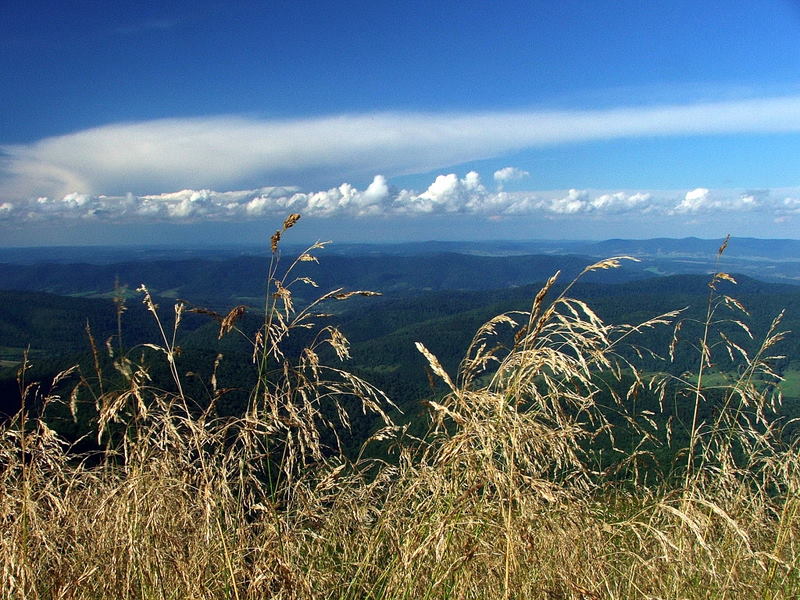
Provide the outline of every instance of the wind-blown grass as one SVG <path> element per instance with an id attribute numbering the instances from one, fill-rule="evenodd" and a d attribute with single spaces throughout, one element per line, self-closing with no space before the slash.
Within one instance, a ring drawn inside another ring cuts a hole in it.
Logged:
<path id="1" fill-rule="evenodd" d="M 236 418 L 217 417 L 214 404 L 226 391 L 212 375 L 204 402 L 186 396 L 175 333 L 186 306 L 177 304 L 173 328 L 164 325 L 145 287 L 144 300 L 158 322 L 163 337 L 144 350 L 164 356 L 174 384 L 170 390 L 155 388 L 136 352 L 108 345 L 117 370 L 116 380 L 70 370 L 58 376 L 46 394 L 20 377 L 25 399 L 36 409 L 23 410 L 0 430 L 0 595 L 9 598 L 324 598 L 339 599 L 398 598 L 790 598 L 800 594 L 797 566 L 799 484 L 797 449 L 769 414 L 780 389 L 760 382 L 772 376 L 770 351 L 780 338 L 779 319 L 753 354 L 717 328 L 724 308 L 744 309 L 715 289 L 724 272 L 712 278 L 708 315 L 696 346 L 700 368 L 693 381 L 664 377 L 649 382 L 637 375 L 622 349 L 638 330 L 676 324 L 674 351 L 681 351 L 681 335 L 692 327 L 676 311 L 637 326 L 604 324 L 586 303 L 569 298 L 569 289 L 551 299 L 555 275 L 535 297 L 529 311 L 496 316 L 478 330 L 457 373 L 449 375 L 422 343 L 417 346 L 448 391 L 430 400 L 430 431 L 419 438 L 392 423 L 390 400 L 374 387 L 324 359 L 348 357 L 347 339 L 333 326 L 325 325 L 326 304 L 372 292 L 333 290 L 305 308 L 293 305 L 292 288 L 315 282 L 292 277 L 292 265 L 279 277 L 280 238 L 300 217 L 292 215 L 273 237 L 263 326 L 254 336 L 237 328 L 242 306 L 218 316 L 221 335 L 249 335 L 257 379 L 246 413 Z M 648 410 L 636 411 L 635 398 L 644 394 L 689 405 L 692 418 L 671 468 L 655 476 L 640 469 L 654 448 L 676 443 L 675 423 Z M 62 403 L 77 414 L 94 406 L 100 454 L 76 455 L 46 422 L 47 406 Z M 383 445 L 387 459 L 347 457 L 340 447 L 352 419 L 362 412 L 376 413 L 384 424 L 367 443 Z M 718 351 L 740 359 L 739 379 L 720 390 L 709 389 L 702 375 Z M 598 467 L 595 451 L 602 440 L 613 445 L 620 424 L 639 438 Z M 308 343 L 299 351 L 289 352 L 286 340 L 304 331 Z M 617 268 L 621 257 L 594 264 L 586 270 Z M 317 243 L 296 260 L 313 261 Z M 607 381 L 633 381 L 613 388 L 609 401 Z"/>

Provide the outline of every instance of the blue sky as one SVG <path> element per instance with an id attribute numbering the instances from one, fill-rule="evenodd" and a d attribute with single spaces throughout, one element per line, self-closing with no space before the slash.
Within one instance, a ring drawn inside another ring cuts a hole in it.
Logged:
<path id="1" fill-rule="evenodd" d="M 46 2 L 5 2 L 0 21 L 0 246 L 81 243 L 223 242 L 260 240 L 291 211 L 306 217 L 305 235 L 353 241 L 496 238 L 568 238 L 720 236 L 800 237 L 800 2 L 787 0 L 670 2 L 568 1 L 556 2 Z"/>

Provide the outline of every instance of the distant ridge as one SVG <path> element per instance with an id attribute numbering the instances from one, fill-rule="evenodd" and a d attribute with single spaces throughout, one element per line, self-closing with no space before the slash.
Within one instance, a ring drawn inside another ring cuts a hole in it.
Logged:
<path id="1" fill-rule="evenodd" d="M 38 291 L 66 295 L 109 296 L 117 279 L 130 290 L 145 282 L 154 294 L 224 305 L 263 297 L 268 261 L 265 257 L 241 256 L 217 260 L 201 258 L 168 261 L 164 260 L 125 262 L 100 265 L 84 263 L 0 264 L 0 289 Z M 592 262 L 592 258 L 568 255 L 478 256 L 451 252 L 413 255 L 320 255 L 320 265 L 303 263 L 294 274 L 310 276 L 325 291 L 335 288 L 366 289 L 395 294 L 437 290 L 484 290 L 510 288 L 543 281 L 559 270 L 565 278 L 573 278 Z M 589 279 L 599 278 L 610 283 L 654 276 L 632 262 L 628 268 L 589 274 Z M 294 285 L 292 293 L 317 295 L 314 288 Z"/>
<path id="2" fill-rule="evenodd" d="M 615 238 L 600 241 L 582 240 L 506 240 L 430 241 L 390 243 L 333 243 L 326 247 L 325 253 L 355 256 L 378 255 L 410 256 L 422 254 L 451 253 L 490 256 L 509 256 L 538 254 L 555 255 L 569 254 L 604 257 L 621 254 L 640 256 L 713 258 L 724 237 L 705 239 L 696 237 L 635 239 Z M 198 246 L 160 245 L 122 246 L 0 247 L 0 263 L 33 264 L 46 262 L 106 264 L 123 262 L 204 258 L 219 259 L 240 256 L 265 256 L 270 253 L 267 243 L 263 245 L 238 245 L 234 244 Z M 745 237 L 733 237 L 724 255 L 730 257 L 769 260 L 800 260 L 800 239 L 768 239 Z M 285 253 L 299 252 L 307 246 L 300 244 L 289 244 L 284 246 Z"/>
<path id="3" fill-rule="evenodd" d="M 679 239 L 659 238 L 640 240 L 612 239 L 598 242 L 582 241 L 515 241 L 419 242 L 399 244 L 333 244 L 318 253 L 322 264 L 302 268 L 324 288 L 341 286 L 395 293 L 411 293 L 417 291 L 499 289 L 541 282 L 560 269 L 563 278 L 574 277 L 586 266 L 600 259 L 622 255 L 634 257 L 640 262 L 627 262 L 622 269 L 603 273 L 603 281 L 613 282 L 679 274 L 707 274 L 716 270 L 743 274 L 762 281 L 800 285 L 800 240 L 778 239 L 732 238 L 722 258 L 716 255 L 723 238 L 713 240 L 691 237 Z M 132 290 L 144 281 L 155 293 L 201 302 L 236 303 L 262 297 L 269 258 L 267 247 L 243 246 L 195 248 L 137 247 L 0 249 L 0 289 L 32 290 L 71 295 L 108 296 L 117 277 Z M 284 247 L 284 260 L 289 261 L 300 251 L 298 247 Z"/>
<path id="4" fill-rule="evenodd" d="M 709 258 L 715 254 L 723 239 L 702 239 L 694 237 L 685 238 L 659 238 L 639 240 L 613 239 L 587 244 L 576 249 L 577 251 L 593 255 L 602 255 L 629 254 L 637 256 L 685 256 Z M 725 252 L 726 257 L 772 260 L 800 260 L 800 240 L 789 239 L 732 238 Z"/>

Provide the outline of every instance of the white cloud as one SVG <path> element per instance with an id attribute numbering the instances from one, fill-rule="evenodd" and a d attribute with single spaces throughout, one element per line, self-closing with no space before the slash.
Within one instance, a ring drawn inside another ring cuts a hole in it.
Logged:
<path id="1" fill-rule="evenodd" d="M 736 194 L 714 195 L 708 188 L 697 188 L 686 193 L 684 197 L 674 208 L 672 212 L 677 213 L 703 213 L 723 211 L 730 212 L 744 212 L 759 209 L 769 197 L 768 191 L 749 192 L 743 192 Z"/>
<path id="2" fill-rule="evenodd" d="M 775 98 L 697 104 L 584 111 L 524 111 L 445 114 L 421 113 L 391 113 L 357 114 L 303 119 L 271 120 L 229 116 L 187 119 L 169 119 L 107 125 L 24 144 L 0 145 L 4 173 L 0 178 L 0 198 L 7 202 L 35 196 L 62 197 L 75 191 L 84 194 L 135 192 L 141 194 L 167 189 L 234 189 L 262 181 L 303 181 L 305 185 L 323 184 L 334 175 L 347 179 L 380 172 L 391 176 L 434 169 L 492 157 L 523 148 L 604 139 L 646 136 L 674 136 L 749 132 L 770 133 L 800 132 L 800 95 Z M 500 169 L 498 183 L 516 172 Z"/>
<path id="3" fill-rule="evenodd" d="M 783 215 L 789 215 L 800 214 L 800 197 L 786 197 L 781 204 L 779 210 Z"/>
<path id="4" fill-rule="evenodd" d="M 90 196 L 86 194 L 82 194 L 74 192 L 65 196 L 62 200 L 65 203 L 72 206 L 81 207 L 86 206 L 91 200 Z"/>
<path id="5" fill-rule="evenodd" d="M 586 211 L 590 205 L 588 199 L 588 192 L 574 189 L 570 189 L 566 196 L 552 199 L 543 203 L 542 206 L 547 211 L 558 214 L 574 214 Z"/>
<path id="6" fill-rule="evenodd" d="M 589 218 L 658 216 L 715 215 L 720 212 L 746 214 L 756 210 L 775 219 L 800 214 L 800 188 L 787 188 L 772 190 L 714 190 L 699 188 L 686 191 L 642 190 L 593 190 L 495 191 L 485 188 L 477 171 L 471 171 L 460 177 L 454 173 L 441 174 L 423 191 L 392 188 L 385 176 L 377 175 L 363 190 L 347 182 L 325 190 L 306 192 L 290 187 L 268 187 L 220 192 L 209 189 L 185 189 L 174 192 L 138 196 L 131 194 L 119 196 L 70 193 L 60 197 L 42 196 L 14 202 L 0 202 L 0 220 L 4 225 L 47 221 L 58 222 L 92 219 L 112 223 L 155 222 L 235 221 L 265 218 L 282 218 L 291 211 L 314 217 L 356 217 L 443 214 L 468 214 L 486 217 L 505 217 L 526 216 L 562 218 Z"/>
<path id="7" fill-rule="evenodd" d="M 372 182 L 364 192 L 364 198 L 369 204 L 380 203 L 389 197 L 389 188 L 385 177 L 381 175 L 376 175 Z"/>
<path id="8" fill-rule="evenodd" d="M 404 195 L 401 209 L 410 212 L 422 212 L 426 213 L 443 212 L 459 212 L 466 209 L 477 212 L 482 204 L 487 192 L 480 180 L 479 174 L 471 170 L 462 180 L 455 174 L 439 175 L 426 191 L 418 195 L 408 194 Z"/>
<path id="9" fill-rule="evenodd" d="M 496 182 L 501 185 L 507 182 L 522 179 L 527 177 L 530 175 L 528 171 L 522 170 L 516 167 L 507 166 L 494 172 L 493 177 Z"/>
<path id="10" fill-rule="evenodd" d="M 674 210 L 679 213 L 691 212 L 692 213 L 706 210 L 711 207 L 710 190 L 705 188 L 696 188 L 686 193 L 683 199 L 679 204 L 675 206 Z"/>
<path id="11" fill-rule="evenodd" d="M 594 210 L 609 213 L 623 213 L 642 207 L 644 213 L 648 211 L 648 203 L 653 196 L 649 193 L 645 193 L 639 192 L 631 194 L 623 192 L 601 194 L 594 198 L 590 204 Z"/>

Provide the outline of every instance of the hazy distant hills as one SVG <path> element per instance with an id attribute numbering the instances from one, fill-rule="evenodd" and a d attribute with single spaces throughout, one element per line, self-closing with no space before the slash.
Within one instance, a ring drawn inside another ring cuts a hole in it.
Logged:
<path id="1" fill-rule="evenodd" d="M 450 253 L 494 256 L 504 256 L 532 254 L 563 255 L 567 254 L 603 257 L 619 254 L 629 254 L 639 257 L 671 257 L 713 259 L 724 237 L 714 239 L 686 238 L 610 239 L 602 241 L 564 240 L 430 241 L 396 243 L 332 243 L 326 247 L 325 253 L 355 256 L 382 255 L 408 255 Z M 193 259 L 197 258 L 220 259 L 238 256 L 268 256 L 269 249 L 266 243 L 262 246 L 250 245 L 207 245 L 203 247 L 181 246 L 100 246 L 0 247 L 0 263 L 31 264 L 45 262 L 107 264 L 121 262 Z M 731 239 L 724 256 L 745 259 L 788 260 L 800 261 L 800 239 L 768 239 L 736 237 Z M 288 253 L 301 251 L 306 246 L 288 243 L 283 246 Z"/>
<path id="2" fill-rule="evenodd" d="M 320 255 L 320 263 L 300 263 L 293 276 L 310 276 L 319 286 L 319 291 L 298 283 L 293 288 L 303 297 L 310 297 L 335 288 L 366 289 L 394 294 L 441 290 L 484 290 L 514 287 L 544 281 L 559 269 L 567 279 L 574 277 L 594 260 L 588 257 L 532 255 L 526 256 L 477 256 L 452 253 L 406 256 L 374 255 L 365 256 Z M 269 264 L 265 257 L 244 256 L 219 260 L 199 259 L 168 261 L 162 260 L 116 263 L 100 265 L 83 263 L 0 264 L 0 289 L 38 291 L 63 295 L 108 296 L 113 291 L 116 280 L 134 290 L 143 282 L 156 295 L 184 298 L 193 302 L 215 304 L 259 302 L 264 293 Z M 640 264 L 631 262 L 623 269 L 590 274 L 589 280 L 602 280 L 611 283 L 652 276 Z M 287 268 L 293 258 L 288 256 L 282 265 Z"/>
<path id="3" fill-rule="evenodd" d="M 390 244 L 335 244 L 330 247 L 329 251 L 346 254 L 363 255 L 371 253 L 403 255 L 410 255 L 441 252 L 501 256 L 531 254 L 568 254 L 604 257 L 627 253 L 638 257 L 675 257 L 713 259 L 724 238 L 709 239 L 689 238 L 613 239 L 598 241 L 565 240 L 495 241 L 433 241 Z M 729 257 L 774 260 L 800 260 L 800 240 L 790 239 L 737 238 L 732 238 L 724 254 Z"/>
<path id="4" fill-rule="evenodd" d="M 708 259 L 713 255 L 723 240 L 708 240 L 692 237 L 683 239 L 663 238 L 636 240 L 612 239 L 588 244 L 575 248 L 578 252 L 593 255 L 601 255 L 622 253 L 643 257 L 688 257 Z M 732 238 L 723 256 L 729 259 L 733 258 L 755 260 L 783 260 L 800 261 L 800 240 L 783 239 Z"/>
<path id="5" fill-rule="evenodd" d="M 178 246 L 148 245 L 150 246 L 53 246 L 31 247 L 0 247 L 0 263 L 23 264 L 53 263 L 66 264 L 86 263 L 99 265 L 124 262 L 156 261 L 161 260 L 172 261 L 199 258 L 217 259 L 243 255 L 255 255 L 268 253 L 266 247 L 229 245 L 221 246 L 208 245 L 202 248 Z"/>
<path id="6" fill-rule="evenodd" d="M 590 263 L 611 256 L 627 255 L 639 258 L 640 263 L 627 263 L 623 269 L 591 276 L 597 280 L 612 283 L 662 275 L 705 274 L 718 270 L 744 274 L 763 281 L 800 285 L 800 240 L 733 238 L 721 259 L 716 256 L 722 240 L 656 238 L 645 240 L 614 239 L 597 242 L 575 241 L 506 241 L 420 242 L 396 244 L 333 244 L 318 252 L 321 265 L 305 263 L 297 274 L 312 277 L 326 290 L 334 287 L 365 288 L 388 293 L 412 293 L 416 291 L 499 289 L 543 281 L 558 269 L 566 277 L 573 277 Z M 251 246 L 223 246 L 198 249 L 159 247 L 0 248 L 0 289 L 40 291 L 69 295 L 103 296 L 111 292 L 116 278 L 132 289 L 144 282 L 158 294 L 209 303 L 245 302 L 262 296 L 270 258 L 266 248 Z M 302 247 L 286 245 L 282 265 L 286 266 Z"/>
<path id="7" fill-rule="evenodd" d="M 542 282 L 560 270 L 560 286 L 570 282 L 588 265 L 608 256 L 631 255 L 640 261 L 623 261 L 622 268 L 589 272 L 572 292 L 589 301 L 610 322 L 645 320 L 658 313 L 690 305 L 702 305 L 707 301 L 709 273 L 719 270 L 734 274 L 740 283 L 728 292 L 753 308 L 763 332 L 777 312 L 786 307 L 790 329 L 800 329 L 800 257 L 800 240 L 733 239 L 721 259 L 716 254 L 722 240 L 681 239 L 611 240 L 600 242 L 436 242 L 383 245 L 336 244 L 316 252 L 320 263 L 300 262 L 288 281 L 299 305 L 337 288 L 383 292 L 383 298 L 336 304 L 326 309 L 336 314 L 373 367 L 383 369 L 392 362 L 392 351 L 408 355 L 397 365 L 418 359 L 412 342 L 425 336 L 432 349 L 454 362 L 480 322 L 503 310 L 525 308 Z M 164 310 L 169 323 L 173 298 L 224 312 L 238 304 L 250 305 L 252 318 L 263 304 L 271 256 L 263 249 L 228 246 L 214 249 L 120 248 L 0 249 L 0 293 L 0 367 L 16 361 L 25 347 L 55 355 L 85 349 L 87 321 L 101 342 L 116 333 L 116 317 L 112 297 L 116 281 L 127 288 L 128 306 L 124 319 L 126 345 L 154 339 L 157 331 L 134 290 L 145 282 Z M 216 345 L 215 324 L 204 317 L 187 315 L 185 343 L 200 349 Z M 297 249 L 286 246 L 277 271 L 279 278 L 297 255 Z M 305 276 L 315 280 L 317 289 L 295 279 Z"/>

